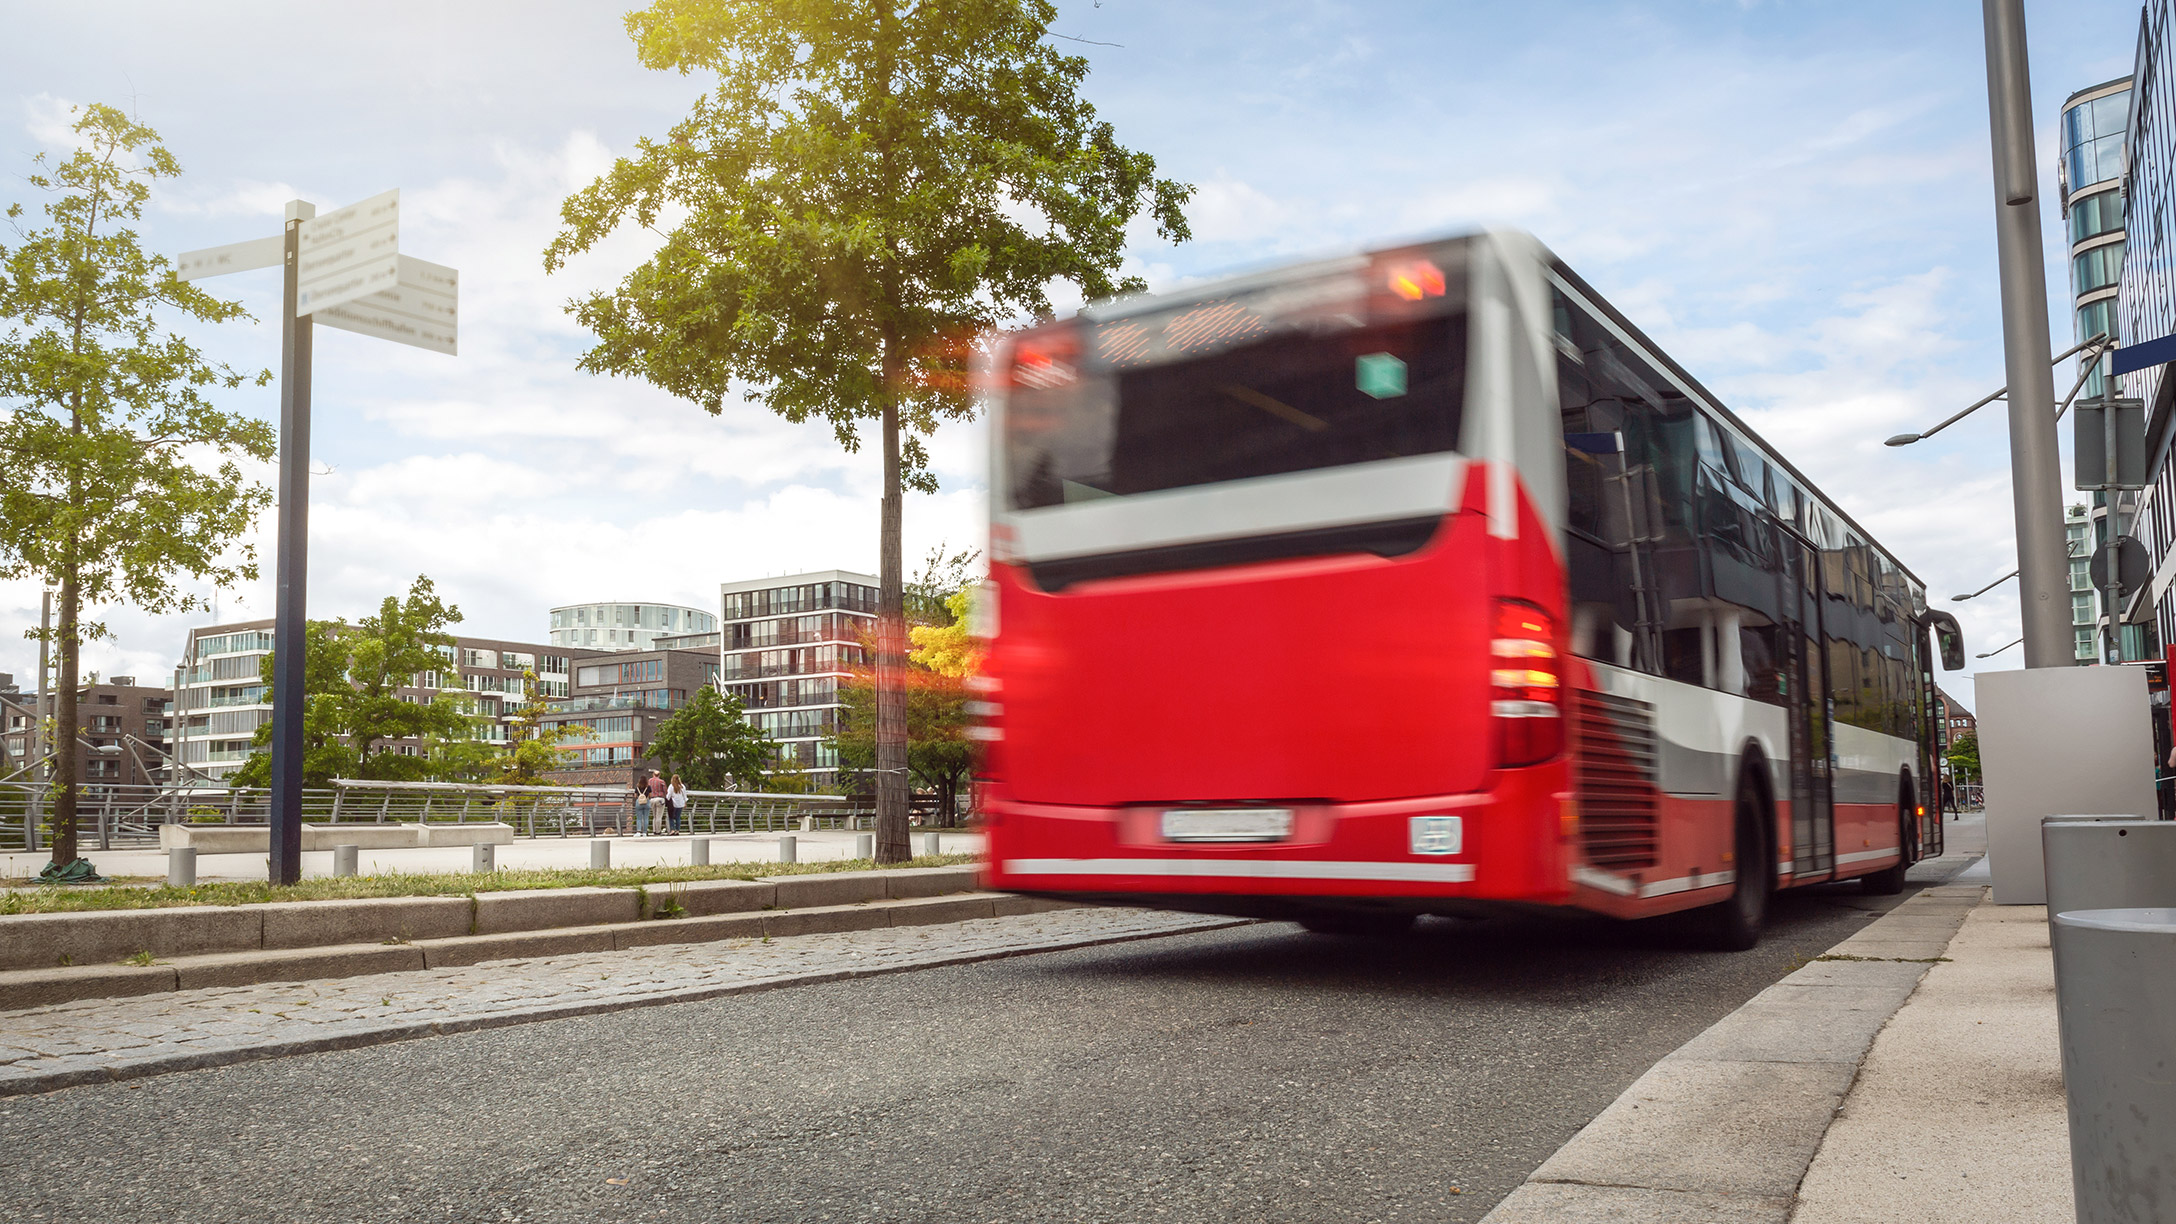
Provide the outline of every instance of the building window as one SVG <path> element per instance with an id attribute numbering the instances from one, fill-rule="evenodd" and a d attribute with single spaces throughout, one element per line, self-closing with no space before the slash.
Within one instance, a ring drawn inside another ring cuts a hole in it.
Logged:
<path id="1" fill-rule="evenodd" d="M 2069 222 L 2070 241 L 2075 244 L 2119 230 L 2123 228 L 2123 198 L 2121 190 L 2117 188 L 2082 197 L 2071 204 Z"/>
<path id="2" fill-rule="evenodd" d="M 2073 257 L 2073 290 L 2079 295 L 2116 285 L 2121 278 L 2125 247 L 2125 240 L 2120 240 L 2080 252 Z"/>

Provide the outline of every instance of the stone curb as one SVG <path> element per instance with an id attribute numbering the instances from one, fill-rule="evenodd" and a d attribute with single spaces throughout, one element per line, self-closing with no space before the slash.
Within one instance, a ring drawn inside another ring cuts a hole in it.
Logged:
<path id="1" fill-rule="evenodd" d="M 616 920 L 617 905 L 604 923 L 409 940 L 393 939 L 335 945 L 225 952 L 175 958 L 148 966 L 98 965 L 0 973 L 0 1011 L 93 999 L 278 981 L 297 981 L 466 966 L 480 963 L 733 938 L 771 938 L 972 920 L 1074 907 L 1070 904 L 1005 894 L 974 893 L 875 901 L 792 910 L 778 909 L 637 922 Z M 589 904 L 578 899 L 571 909 L 550 912 L 588 912 Z"/>
<path id="2" fill-rule="evenodd" d="M 1823 955 L 1792 973 L 1662 1059 L 1485 1216 L 1481 1224 L 1585 1224 L 1590 1221 L 1664 1224 L 1786 1224 L 1800 1184 L 1876 1036 L 1904 1004 L 1985 893 L 1979 884 L 1930 885 Z"/>
<path id="3" fill-rule="evenodd" d="M 111 1067 L 84 1067 L 0 1080 L 0 1098 L 44 1093 L 82 1085 L 124 1081 L 173 1072 L 211 1068 L 310 1053 L 326 1052 L 559 1019 L 564 1019 L 794 987 L 860 979 L 945 966 L 978 963 L 1050 952 L 1134 942 L 1250 924 L 1254 920 L 1202 918 L 1198 923 L 1174 930 L 1139 931 L 1013 948 L 969 952 L 911 963 L 850 968 L 691 989 L 668 989 L 648 994 L 588 1002 L 556 1004 L 434 1022 L 396 1021 L 314 1037 L 239 1048 L 150 1057 Z M 1075 906 L 995 894 L 997 900 L 1027 902 L 1031 908 L 1014 910 L 1015 914 Z"/>
<path id="4" fill-rule="evenodd" d="M 374 898 L 0 916 L 0 1009 L 32 1005 L 14 1001 L 15 989 L 28 984 L 20 972 L 51 973 L 55 966 L 112 967 L 140 952 L 163 958 L 406 940 L 423 940 L 647 921 L 674 903 L 689 917 L 782 908 L 793 909 L 972 892 L 980 887 L 979 865 L 903 868 L 619 887 L 505 890 L 455 896 Z"/>

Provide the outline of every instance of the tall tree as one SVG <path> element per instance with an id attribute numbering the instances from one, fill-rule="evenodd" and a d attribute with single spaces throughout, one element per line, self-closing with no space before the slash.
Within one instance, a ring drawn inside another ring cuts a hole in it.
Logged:
<path id="1" fill-rule="evenodd" d="M 22 205 L 8 206 L 19 242 L 0 249 L 0 407 L 0 577 L 34 576 L 58 590 L 58 622 L 51 634 L 59 663 L 51 874 L 78 874 L 76 754 L 67 749 L 78 728 L 79 659 L 82 643 L 105 635 L 104 625 L 84 615 L 99 604 L 122 600 L 156 614 L 203 605 L 182 580 L 221 586 L 256 578 L 253 552 L 241 538 L 273 494 L 246 474 L 241 460 L 270 461 L 276 444 L 269 424 L 215 406 L 216 393 L 270 380 L 269 370 L 250 376 L 210 361 L 160 320 L 222 322 L 248 318 L 245 310 L 178 279 L 166 258 L 145 251 L 134 231 L 155 180 L 177 176 L 181 167 L 153 130 L 108 105 L 82 107 L 73 126 L 80 147 L 56 164 L 40 153 L 28 183 L 48 193 L 43 228 L 24 230 Z"/>
<path id="2" fill-rule="evenodd" d="M 309 702 L 305 712 L 305 783 L 323 785 L 334 775 L 377 780 L 432 780 L 441 764 L 428 750 L 412 755 L 378 748 L 392 740 L 419 739 L 430 745 L 471 739 L 470 700 L 464 690 L 444 690 L 429 702 L 410 702 L 400 693 L 424 672 L 459 673 L 449 653 L 455 642 L 447 627 L 462 620 L 458 608 L 441 601 L 430 578 L 418 575 L 405 598 L 387 595 L 378 613 L 354 624 L 321 622 L 325 654 L 320 657 L 316 640 L 306 638 L 305 688 Z M 271 723 L 259 727 L 253 743 L 258 747 L 234 778 L 239 785 L 268 785 Z M 269 689 L 275 654 L 261 661 L 261 679 Z M 322 742 L 313 741 L 313 719 Z M 345 775 L 320 771 L 333 768 L 343 769 Z M 458 769 L 459 760 L 442 763 Z"/>
<path id="3" fill-rule="evenodd" d="M 883 464 L 876 700 L 879 862 L 907 859 L 902 489 L 934 490 L 924 442 L 941 421 L 968 418 L 974 409 L 965 369 L 975 336 L 1020 315 L 1049 316 L 1049 286 L 1064 279 L 1092 299 L 1146 287 L 1118 275 L 1129 221 L 1146 211 L 1167 240 L 1189 236 L 1181 207 L 1192 189 L 1156 175 L 1153 158 L 1124 148 L 1079 93 L 1089 64 L 1046 43 L 1056 7 L 1047 0 L 659 0 L 625 19 L 645 67 L 716 77 L 716 84 L 662 140 L 649 140 L 562 206 L 564 228 L 544 253 L 551 271 L 629 221 L 660 233 L 659 251 L 615 288 L 572 302 L 572 313 L 599 338 L 581 368 L 644 379 L 718 414 L 734 386 L 790 421 L 826 420 L 843 448 L 859 451 L 863 422 L 876 423 Z"/>
<path id="4" fill-rule="evenodd" d="M 746 720 L 740 699 L 722 695 L 709 684 L 698 688 L 686 704 L 659 725 L 645 754 L 659 760 L 668 775 L 679 774 L 690 790 L 761 790 L 765 769 L 773 760 L 776 752 L 772 743 Z"/>

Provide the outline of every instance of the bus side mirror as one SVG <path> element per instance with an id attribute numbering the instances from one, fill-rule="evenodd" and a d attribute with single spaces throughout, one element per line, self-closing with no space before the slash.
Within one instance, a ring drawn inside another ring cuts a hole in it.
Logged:
<path id="1" fill-rule="evenodd" d="M 1961 670 L 1965 664 L 1964 646 L 1960 627 L 1954 616 L 1946 612 L 1930 611 L 1927 615 L 1928 622 L 1933 631 L 1943 670 Z"/>

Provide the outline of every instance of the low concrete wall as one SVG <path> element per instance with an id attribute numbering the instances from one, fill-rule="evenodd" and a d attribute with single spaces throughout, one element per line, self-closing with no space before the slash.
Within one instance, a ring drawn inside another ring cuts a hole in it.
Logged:
<path id="1" fill-rule="evenodd" d="M 146 910 L 0 916 L 0 968 L 46 968 L 64 965 L 114 964 L 141 951 L 164 957 L 256 949 L 262 946 L 262 917 L 257 907 L 190 907 Z"/>
<path id="2" fill-rule="evenodd" d="M 515 831 L 511 825 L 494 822 L 423 824 L 412 822 L 366 823 L 345 824 L 309 824 L 302 827 L 302 850 L 325 851 L 340 845 L 354 845 L 365 850 L 396 849 L 435 846 L 509 845 L 514 841 Z M 246 853 L 269 853 L 269 829 L 263 826 L 237 826 L 172 824 L 160 826 L 160 849 L 195 848 L 199 854 Z"/>
<path id="3" fill-rule="evenodd" d="M 935 898 L 976 890 L 975 868 L 903 869 L 651 885 L 644 888 L 581 888 L 518 890 L 454 896 L 288 902 L 238 906 L 188 906 L 159 909 L 0 916 L 0 971 L 111 966 L 142 951 L 165 958 L 360 945 L 384 945 L 596 927 L 700 923 L 671 938 L 632 937 L 634 942 L 674 942 L 697 937 L 697 930 L 740 930 L 735 923 L 708 920 L 755 913 L 779 919 L 762 930 L 771 935 L 857 928 L 835 911 L 875 902 Z M 991 902 L 980 899 L 956 912 L 982 915 Z M 561 950 L 584 950 L 597 942 L 586 936 Z M 0 997 L 0 1008 L 32 1005 L 13 997 Z M 666 907 L 677 901 L 682 916 L 664 919 Z M 954 913 L 937 901 L 928 913 Z M 797 919 L 792 914 L 817 910 L 828 912 Z"/>

